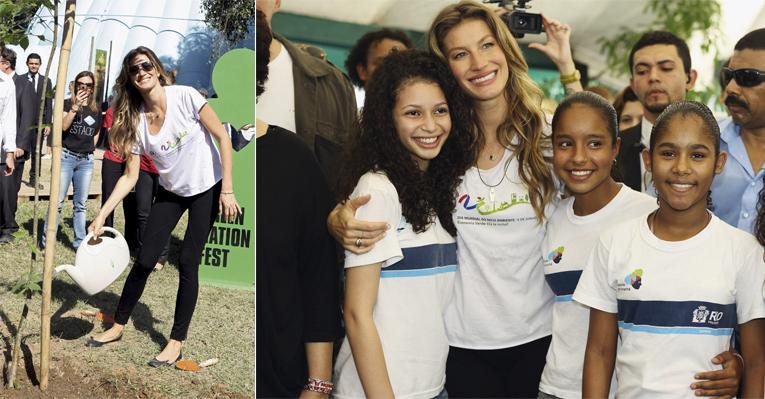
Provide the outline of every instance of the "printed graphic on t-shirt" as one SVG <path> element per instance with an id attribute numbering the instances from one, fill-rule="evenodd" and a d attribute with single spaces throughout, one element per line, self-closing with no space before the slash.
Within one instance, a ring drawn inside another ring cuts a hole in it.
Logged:
<path id="1" fill-rule="evenodd" d="M 643 269 L 635 269 L 633 272 L 625 276 L 624 280 L 624 284 L 619 283 L 619 290 L 630 290 L 629 286 L 637 290 L 642 286 Z"/>
<path id="2" fill-rule="evenodd" d="M 470 224 L 479 225 L 502 226 L 507 225 L 512 222 L 516 222 L 528 220 L 536 220 L 535 216 L 519 217 L 504 217 L 499 216 L 485 217 L 491 215 L 500 214 L 518 205 L 530 205 L 529 194 L 517 193 L 513 192 L 506 198 L 494 198 L 492 199 L 476 195 L 475 199 L 466 193 L 459 196 L 457 201 L 459 205 L 470 214 L 474 214 L 477 216 L 471 216 L 457 215 L 455 222 L 458 224 Z"/>
<path id="3" fill-rule="evenodd" d="M 158 154 L 155 150 L 157 147 L 153 146 L 152 150 L 150 150 L 150 155 L 153 157 L 163 157 L 175 153 L 188 143 L 189 134 L 187 130 L 183 130 L 175 134 L 172 134 L 170 138 L 164 141 L 158 148 L 159 152 Z"/>
<path id="4" fill-rule="evenodd" d="M 75 135 L 79 135 L 91 137 L 95 135 L 97 126 L 95 126 L 96 120 L 92 116 L 88 115 L 83 118 L 82 114 L 77 114 L 73 122 L 68 131 L 68 134 Z"/>
<path id="5" fill-rule="evenodd" d="M 553 263 L 557 264 L 561 261 L 563 256 L 564 246 L 559 246 L 548 254 L 547 259 L 552 261 Z"/>

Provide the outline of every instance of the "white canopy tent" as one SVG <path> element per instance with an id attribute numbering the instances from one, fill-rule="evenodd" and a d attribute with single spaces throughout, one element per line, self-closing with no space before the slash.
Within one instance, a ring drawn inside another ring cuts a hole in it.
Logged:
<path id="1" fill-rule="evenodd" d="M 95 49 L 110 50 L 108 76 L 108 89 L 112 88 L 119 71 L 122 59 L 129 50 L 140 45 L 152 48 L 167 67 L 178 69 L 178 82 L 201 88 L 209 88 L 212 65 L 210 58 L 214 33 L 207 28 L 200 6 L 201 0 L 78 0 L 77 5 L 73 41 L 67 80 L 71 81 L 77 73 L 84 70 L 92 70 Z M 17 74 L 25 73 L 27 69 L 25 64 L 26 56 L 33 52 L 41 55 L 44 69 L 47 64 L 53 37 L 53 14 L 42 6 L 33 19 L 28 31 L 30 44 L 26 50 L 16 46 L 10 46 L 18 53 Z M 59 47 L 63 31 L 63 17 L 65 2 L 61 0 L 59 10 Z M 57 50 L 52 60 L 50 79 L 55 80 L 59 54 Z"/>
<path id="2" fill-rule="evenodd" d="M 572 43 L 575 59 L 588 65 L 591 76 L 598 76 L 601 81 L 613 87 L 620 87 L 627 83 L 625 78 L 617 78 L 605 73 L 604 57 L 596 40 L 600 37 L 619 32 L 622 27 L 644 25 L 653 18 L 642 13 L 647 0 L 532 0 L 527 3 L 532 7 L 530 12 L 542 13 L 570 24 L 573 30 Z M 360 24 L 370 24 L 421 31 L 425 31 L 440 9 L 454 0 L 366 0 L 362 2 L 355 0 L 283 0 L 281 10 L 296 14 Z M 719 43 L 723 58 L 731 54 L 734 43 L 748 31 L 765 26 L 765 0 L 719 0 L 723 8 L 722 25 L 722 36 Z M 700 53 L 698 37 L 690 41 L 694 66 L 700 73 L 699 83 L 704 86 L 715 80 L 713 56 Z M 541 41 L 544 37 L 527 35 L 522 42 Z"/>

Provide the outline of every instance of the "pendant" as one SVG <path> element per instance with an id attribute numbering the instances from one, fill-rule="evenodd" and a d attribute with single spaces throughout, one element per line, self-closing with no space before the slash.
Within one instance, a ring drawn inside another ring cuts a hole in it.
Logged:
<path id="1" fill-rule="evenodd" d="M 494 203 L 495 201 L 495 192 L 494 187 L 491 187 L 489 193 L 489 198 L 490 202 Z"/>
<path id="2" fill-rule="evenodd" d="M 489 160 L 492 161 L 494 160 L 494 154 L 490 154 L 489 156 Z"/>

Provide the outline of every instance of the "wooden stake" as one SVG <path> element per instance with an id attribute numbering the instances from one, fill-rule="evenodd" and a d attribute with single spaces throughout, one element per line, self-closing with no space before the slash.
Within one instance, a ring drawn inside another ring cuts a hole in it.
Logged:
<path id="1" fill-rule="evenodd" d="M 76 4 L 76 0 L 67 0 L 65 9 L 64 36 L 59 59 L 54 100 L 52 139 L 52 165 L 50 195 L 47 220 L 57 220 L 57 197 L 53 197 L 59 192 L 61 163 L 63 106 L 69 58 L 71 50 Z M 56 235 L 56 223 L 49 223 L 46 232 L 46 243 L 43 272 L 42 291 L 40 373 L 40 389 L 44 391 L 48 388 L 50 361 L 50 335 L 51 297 L 53 262 L 55 253 Z"/>

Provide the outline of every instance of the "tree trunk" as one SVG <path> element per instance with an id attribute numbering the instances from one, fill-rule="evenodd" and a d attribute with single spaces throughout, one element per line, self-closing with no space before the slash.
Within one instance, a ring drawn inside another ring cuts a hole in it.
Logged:
<path id="1" fill-rule="evenodd" d="M 53 197 L 59 190 L 60 180 L 63 109 L 64 95 L 66 88 L 66 80 L 74 26 L 74 20 L 76 5 L 76 0 L 67 0 L 66 5 L 64 29 L 64 35 L 58 66 L 53 114 L 52 166 L 50 191 L 51 195 L 48 210 L 48 220 L 56 220 L 57 214 L 57 201 Z M 56 223 L 49 223 L 46 232 L 46 243 L 42 287 L 40 374 L 40 389 L 46 391 L 49 381 L 51 296 L 53 262 L 55 253 L 56 233 Z"/>

